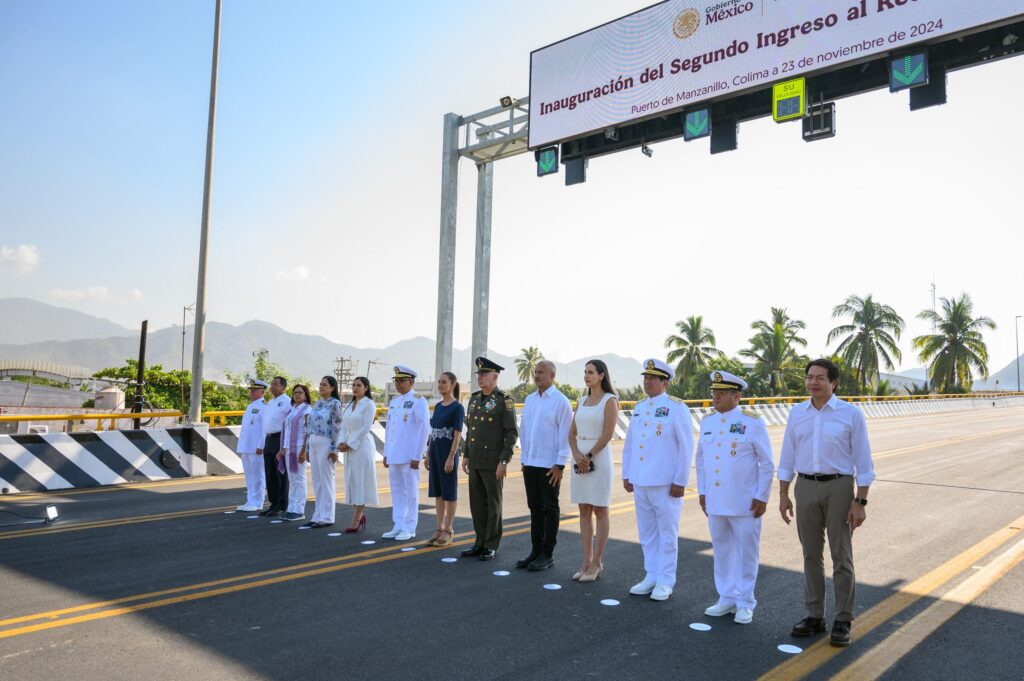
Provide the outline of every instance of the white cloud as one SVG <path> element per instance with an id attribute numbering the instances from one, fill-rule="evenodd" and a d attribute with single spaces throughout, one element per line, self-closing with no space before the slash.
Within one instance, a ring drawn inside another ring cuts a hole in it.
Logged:
<path id="1" fill-rule="evenodd" d="M 110 301 L 112 294 L 109 288 L 105 286 L 95 286 L 75 289 L 69 289 L 55 288 L 50 291 L 50 295 L 54 298 L 61 300 L 77 300 Z"/>
<path id="2" fill-rule="evenodd" d="M 10 247 L 5 244 L 0 246 L 0 269 L 16 271 L 20 274 L 28 274 L 37 267 L 40 261 L 40 255 L 37 246 L 33 244 L 22 244 L 15 247 Z"/>
<path id="3" fill-rule="evenodd" d="M 311 277 L 311 272 L 308 267 L 300 265 L 289 271 L 281 270 L 277 270 L 275 273 L 275 279 L 279 281 L 286 281 L 309 280 Z"/>
<path id="4" fill-rule="evenodd" d="M 143 295 L 140 289 L 134 288 L 130 291 L 129 295 L 132 301 L 138 302 L 143 300 Z"/>

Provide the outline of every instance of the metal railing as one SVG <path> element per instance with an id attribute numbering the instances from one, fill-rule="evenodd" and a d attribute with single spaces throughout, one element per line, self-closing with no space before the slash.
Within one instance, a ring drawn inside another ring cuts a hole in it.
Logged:
<path id="1" fill-rule="evenodd" d="M 157 418 L 182 418 L 182 412 L 170 410 L 164 411 L 147 411 L 139 413 L 125 412 L 95 414 L 91 413 L 49 414 L 8 414 L 0 415 L 0 423 L 9 422 L 72 421 L 97 421 L 96 431 L 104 431 L 103 422 L 110 420 L 109 430 L 117 430 L 116 424 L 117 420 L 129 420 L 138 419 L 148 421 Z"/>

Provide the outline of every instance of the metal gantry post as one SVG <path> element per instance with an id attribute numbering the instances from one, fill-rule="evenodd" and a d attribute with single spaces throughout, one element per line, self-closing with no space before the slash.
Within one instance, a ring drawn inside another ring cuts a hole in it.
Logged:
<path id="1" fill-rule="evenodd" d="M 444 116 L 442 159 L 440 225 L 436 350 L 434 380 L 451 367 L 453 347 L 456 227 L 458 182 L 458 164 L 460 157 L 458 145 L 458 135 L 461 119 L 457 114 L 449 113 Z"/>
<path id="2" fill-rule="evenodd" d="M 222 0 L 216 0 L 208 123 L 201 232 L 199 255 L 193 353 L 189 413 L 189 422 L 198 424 L 201 419 L 203 366 L 205 343 L 207 259 L 211 197 L 212 170 L 214 153 L 214 141 L 221 14 Z"/>
<path id="3" fill-rule="evenodd" d="M 474 357 L 487 354 L 489 300 L 493 183 L 493 162 L 477 163 L 477 173 L 476 247 L 475 255 L 473 318 L 470 371 L 465 380 L 469 381 L 475 368 L 472 363 Z"/>

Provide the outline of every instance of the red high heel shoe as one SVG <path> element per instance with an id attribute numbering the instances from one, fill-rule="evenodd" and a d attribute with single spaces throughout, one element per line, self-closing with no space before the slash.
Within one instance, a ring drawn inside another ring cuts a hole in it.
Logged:
<path id="1" fill-rule="evenodd" d="M 366 517 L 364 514 L 355 528 L 350 527 L 345 529 L 345 533 L 356 533 L 364 531 L 366 526 Z"/>

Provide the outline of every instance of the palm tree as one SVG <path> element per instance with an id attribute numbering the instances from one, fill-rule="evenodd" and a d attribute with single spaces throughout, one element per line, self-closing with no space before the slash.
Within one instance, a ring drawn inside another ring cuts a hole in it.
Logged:
<path id="1" fill-rule="evenodd" d="M 880 397 L 891 396 L 897 394 L 897 389 L 893 386 L 889 380 L 879 380 L 873 387 L 873 396 Z"/>
<path id="2" fill-rule="evenodd" d="M 668 336 L 664 342 L 664 346 L 671 349 L 667 356 L 666 361 L 670 363 L 678 362 L 676 369 L 677 380 L 681 380 L 685 376 L 691 376 L 707 368 L 710 358 L 722 356 L 724 354 L 714 346 L 716 342 L 714 332 L 703 324 L 703 316 L 690 316 L 684 321 L 675 322 L 679 333 Z"/>
<path id="3" fill-rule="evenodd" d="M 788 395 L 787 379 L 799 379 L 802 356 L 798 353 L 796 347 L 805 347 L 808 342 L 797 334 L 806 327 L 805 322 L 789 318 L 785 308 L 773 308 L 771 322 L 757 320 L 751 326 L 757 333 L 750 340 L 751 348 L 739 351 L 740 355 L 754 360 L 753 374 L 767 377 L 772 394 Z"/>
<path id="4" fill-rule="evenodd" d="M 521 382 L 528 382 L 532 379 L 533 372 L 537 364 L 544 359 L 542 352 L 535 346 L 528 346 L 530 347 L 521 349 L 522 357 L 515 359 L 515 364 L 517 375 Z"/>
<path id="5" fill-rule="evenodd" d="M 846 336 L 836 349 L 836 354 L 842 357 L 848 365 L 856 369 L 861 394 L 865 393 L 869 383 L 878 380 L 880 364 L 890 371 L 894 370 L 894 359 L 900 362 L 902 355 L 896 343 L 905 327 L 904 321 L 890 306 L 875 302 L 870 294 L 863 298 L 853 294 L 843 303 L 834 307 L 832 317 L 852 316 L 852 323 L 835 327 L 828 334 L 827 343 L 830 344 L 841 337 Z"/>
<path id="6" fill-rule="evenodd" d="M 917 317 L 932 322 L 937 332 L 916 337 L 913 341 L 914 348 L 918 350 L 920 359 L 930 363 L 928 368 L 932 386 L 941 393 L 971 391 L 974 369 L 984 378 L 988 376 L 988 358 L 987 347 L 982 338 L 982 329 L 996 330 L 996 325 L 992 319 L 984 316 L 974 317 L 973 301 L 968 294 L 962 293 L 960 298 L 940 298 L 942 311 L 924 310 Z"/>

